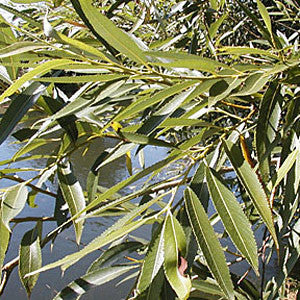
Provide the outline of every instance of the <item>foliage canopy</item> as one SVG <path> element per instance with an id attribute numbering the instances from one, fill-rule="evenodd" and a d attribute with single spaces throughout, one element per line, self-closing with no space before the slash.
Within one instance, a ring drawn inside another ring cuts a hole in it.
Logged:
<path id="1" fill-rule="evenodd" d="M 57 267 L 65 270 L 90 253 L 102 247 L 110 245 L 80 279 L 69 284 L 55 299 L 77 298 L 92 286 L 99 285 L 125 274 L 130 278 L 134 269 L 136 279 L 129 299 L 277 299 L 285 296 L 285 279 L 290 274 L 300 255 L 299 185 L 300 177 L 300 129 L 298 120 L 300 111 L 299 30 L 299 4 L 295 1 L 232 1 L 228 0 L 200 1 L 127 1 L 90 1 L 82 0 L 60 1 L 36 1 L 16 0 L 0 6 L 9 16 L 0 17 L 1 106 L 3 110 L 0 125 L 0 144 L 13 135 L 20 147 L 12 158 L 1 162 L 0 179 L 14 183 L 1 189 L 0 216 L 0 265 L 2 270 L 1 293 L 6 285 L 11 269 L 18 264 L 20 277 L 29 297 L 41 272 Z M 42 248 L 69 226 L 73 225 L 78 245 L 84 233 L 85 222 L 90 218 L 101 218 L 108 215 L 117 217 L 117 221 L 80 250 L 43 267 L 41 255 Z M 85 154 L 94 143 L 104 139 L 116 139 L 115 146 L 100 153 L 88 174 L 85 185 L 80 184 L 73 169 L 72 155 L 80 148 Z M 99 177 L 104 167 L 120 157 L 125 157 L 128 176 L 111 187 L 102 188 Z M 50 195 L 56 201 L 55 210 L 42 218 L 17 218 L 25 206 L 35 207 L 35 198 L 38 193 Z M 4 264 L 4 260 L 14 228 L 12 223 L 37 222 L 22 238 L 18 259 Z M 167 147 L 168 155 L 151 166 L 143 164 L 144 147 Z M 279 271 L 266 283 L 265 266 L 272 255 L 278 258 Z M 43 165 L 28 179 L 23 174 L 34 170 L 23 168 L 19 162 L 42 159 Z M 134 238 L 134 230 L 152 225 L 152 234 L 147 242 Z M 234 274 L 229 266 L 246 260 L 250 269 L 242 275 Z M 54 231 L 43 233 L 42 223 L 50 220 L 58 225 Z M 259 287 L 246 278 L 251 268 L 259 277 Z M 140 169 L 132 169 L 132 156 L 140 156 Z M 53 145 L 51 154 L 41 151 L 46 144 Z M 51 192 L 43 187 L 50 181 L 57 191 Z M 264 232 L 260 239 L 253 234 L 257 229 Z M 133 258 L 124 262 L 124 257 L 129 251 Z M 214 225 L 221 224 L 221 233 Z"/>

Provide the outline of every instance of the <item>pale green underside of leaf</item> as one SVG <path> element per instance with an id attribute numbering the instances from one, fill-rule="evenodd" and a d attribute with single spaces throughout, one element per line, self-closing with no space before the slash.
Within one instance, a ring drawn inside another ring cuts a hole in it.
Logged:
<path id="1" fill-rule="evenodd" d="M 10 187 L 6 189 L 6 190 L 2 197 L 1 210 L 1 216 L 3 223 L 7 228 L 9 231 L 10 229 L 9 224 L 10 220 L 16 216 L 21 212 L 24 207 L 26 203 L 28 192 L 28 190 L 25 182 Z"/>
<path id="2" fill-rule="evenodd" d="M 84 294 L 94 287 L 99 286 L 116 278 L 124 274 L 137 267 L 136 264 L 132 266 L 113 266 L 105 268 L 100 269 L 86 274 L 70 283 L 69 285 L 56 295 L 53 299 L 57 300 L 70 299 L 70 298 L 74 299 L 79 296 Z"/>
<path id="3" fill-rule="evenodd" d="M 66 164 L 68 165 L 62 166 L 58 166 L 58 171 L 57 169 L 58 175 L 59 185 L 61 189 L 62 193 L 64 199 L 68 205 L 70 212 L 71 216 L 77 215 L 81 211 L 85 208 L 85 200 L 83 192 L 79 182 L 77 180 L 71 169 L 70 163 Z M 79 245 L 82 234 L 83 226 L 84 221 L 82 220 L 77 222 L 73 222 L 75 229 L 76 237 L 76 241 Z"/>
<path id="4" fill-rule="evenodd" d="M 10 237 L 10 232 L 4 224 L 2 220 L 0 218 L 0 237 L 1 235 L 0 244 L 0 271 L 2 268 L 5 256 L 7 250 Z"/>

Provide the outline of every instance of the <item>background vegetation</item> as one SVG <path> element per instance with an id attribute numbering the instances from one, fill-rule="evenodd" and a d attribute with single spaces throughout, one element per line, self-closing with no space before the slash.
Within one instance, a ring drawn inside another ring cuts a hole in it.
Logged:
<path id="1" fill-rule="evenodd" d="M 56 295 L 56 299 L 75 299 L 90 288 L 126 274 L 136 282 L 127 295 L 131 299 L 282 299 L 287 296 L 286 278 L 291 275 L 300 255 L 299 185 L 300 175 L 299 112 L 300 108 L 299 69 L 299 3 L 293 0 L 271 1 L 214 0 L 208 1 L 130 1 L 126 0 L 112 1 L 36 1 L 16 0 L 0 6 L 7 13 L 0 17 L 1 102 L 3 112 L 0 125 L 0 144 L 12 135 L 21 146 L 10 160 L 1 161 L 0 180 L 10 180 L 13 184 L 1 190 L 0 263 L 2 269 L 1 290 L 3 294 L 11 270 L 18 265 L 20 278 L 29 297 L 41 272 L 57 267 L 65 270 L 88 254 L 103 246 L 105 250 L 80 279 L 76 279 Z M 48 265 L 42 263 L 42 248 L 69 226 L 74 226 L 77 244 L 85 233 L 84 226 L 88 218 L 109 216 L 119 217 L 115 223 L 80 250 Z M 117 139 L 116 146 L 99 154 L 87 177 L 85 187 L 80 184 L 72 167 L 72 156 L 78 148 L 87 153 L 93 143 L 104 139 Z M 104 166 L 121 157 L 125 157 L 129 176 L 105 190 L 98 181 Z M 17 218 L 25 206 L 36 207 L 35 197 L 39 193 L 50 195 L 56 202 L 55 211 L 49 211 L 49 217 Z M 20 243 L 19 257 L 3 265 L 15 224 L 32 221 L 32 229 L 26 233 Z M 144 151 L 145 147 L 168 147 L 168 156 L 148 167 L 144 162 Z M 19 162 L 41 159 L 46 163 L 28 179 L 24 174 L 34 170 L 22 168 Z M 278 270 L 269 281 L 265 281 L 265 267 L 271 257 L 276 257 Z M 150 224 L 153 232 L 148 241 L 134 239 L 134 231 Z M 234 274 L 230 267 L 245 260 L 250 268 L 242 274 Z M 44 232 L 41 225 L 46 221 L 56 222 L 57 228 L 51 232 Z M 132 170 L 132 156 L 139 156 L 140 168 Z M 54 194 L 44 188 L 48 181 L 58 188 Z M 257 279 L 253 282 L 246 278 L 251 269 L 256 273 Z M 46 154 L 42 151 L 44 144 L 53 145 L 53 151 Z"/>

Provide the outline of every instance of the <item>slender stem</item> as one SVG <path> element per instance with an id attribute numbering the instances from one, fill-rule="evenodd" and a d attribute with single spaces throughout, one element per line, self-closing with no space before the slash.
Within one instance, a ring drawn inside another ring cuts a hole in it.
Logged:
<path id="1" fill-rule="evenodd" d="M 16 182 L 23 183 L 27 183 L 25 184 L 33 190 L 50 196 L 56 198 L 57 196 L 56 194 L 46 190 L 40 188 L 36 186 L 17 176 L 2 174 L 1 174 L 0 178 L 3 178 L 11 180 Z"/>

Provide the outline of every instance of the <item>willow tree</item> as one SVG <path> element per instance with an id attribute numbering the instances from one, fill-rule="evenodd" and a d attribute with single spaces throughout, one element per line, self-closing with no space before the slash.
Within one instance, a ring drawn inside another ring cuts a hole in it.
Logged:
<path id="1" fill-rule="evenodd" d="M 41 272 L 57 267 L 65 270 L 88 254 L 114 242 L 90 267 L 82 277 L 57 294 L 56 299 L 81 296 L 92 286 L 99 285 L 134 270 L 136 279 L 130 295 L 131 299 L 276 299 L 285 295 L 285 280 L 290 274 L 300 255 L 299 186 L 300 149 L 299 138 L 299 4 L 295 1 L 233 1 L 225 0 L 203 1 L 88 1 L 82 0 L 60 1 L 30 1 L 22 0 L 0 5 L 5 14 L 0 18 L 1 101 L 3 110 L 0 126 L 0 144 L 12 135 L 19 144 L 19 150 L 9 159 L 1 162 L 0 178 L 11 184 L 1 190 L 0 261 L 2 268 L 1 292 L 3 292 L 11 270 L 18 264 L 20 278 L 29 296 Z M 92 217 L 101 219 L 104 215 L 117 216 L 117 221 L 80 250 L 44 266 L 41 259 L 42 248 L 68 227 L 74 226 L 76 241 L 79 245 L 87 219 Z M 83 186 L 77 179 L 73 167 L 72 155 L 80 148 L 85 154 L 95 142 L 105 139 L 115 139 L 116 145 L 98 154 Z M 55 211 L 49 211 L 49 217 L 20 219 L 16 216 L 27 206 L 34 207 L 36 194 L 49 194 L 56 202 Z M 121 157 L 126 158 L 127 176 L 111 187 L 102 188 L 99 177 L 104 167 Z M 32 229 L 25 234 L 20 245 L 19 257 L 3 265 L 14 223 L 32 222 Z M 142 160 L 145 146 L 168 148 L 167 156 L 149 167 Z M 277 256 L 278 271 L 267 284 L 265 280 L 265 266 L 270 256 Z M 43 164 L 29 180 L 23 173 L 29 171 L 20 165 L 21 162 L 42 159 Z M 151 225 L 153 229 L 147 242 L 134 239 L 134 230 Z M 247 262 L 249 269 L 242 275 L 234 274 L 230 266 L 241 261 Z M 41 229 L 42 223 L 49 220 L 58 224 L 54 231 L 45 233 Z M 57 182 L 55 194 L 43 188 L 46 182 Z M 251 269 L 258 275 L 255 285 L 246 276 Z M 133 156 L 140 156 L 140 168 L 132 169 Z M 53 145 L 53 152 L 45 154 L 42 150 L 44 144 Z M 253 234 L 259 227 L 265 233 L 259 238 Z M 124 255 L 129 252 L 133 259 L 124 262 Z M 221 231 L 216 232 L 214 226 L 222 223 Z"/>

